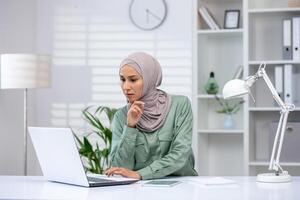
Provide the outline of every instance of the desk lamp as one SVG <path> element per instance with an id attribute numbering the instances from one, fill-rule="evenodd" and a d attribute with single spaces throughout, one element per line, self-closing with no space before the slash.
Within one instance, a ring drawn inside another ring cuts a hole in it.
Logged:
<path id="1" fill-rule="evenodd" d="M 291 182 L 291 177 L 288 172 L 283 170 L 280 165 L 279 162 L 282 145 L 286 128 L 287 121 L 289 112 L 294 110 L 295 106 L 292 104 L 285 104 L 276 91 L 267 74 L 265 70 L 266 65 L 265 63 L 261 63 L 257 72 L 253 75 L 248 77 L 244 80 L 236 79 L 231 80 L 226 83 L 223 89 L 223 95 L 225 99 L 239 98 L 247 94 L 251 94 L 250 95 L 254 101 L 253 95 L 251 93 L 250 88 L 259 78 L 263 78 L 271 93 L 273 97 L 280 107 L 280 118 L 277 129 L 275 137 L 271 156 L 269 166 L 269 170 L 274 170 L 274 172 L 272 173 L 257 174 L 257 181 L 260 182 L 278 183 L 281 182 Z"/>

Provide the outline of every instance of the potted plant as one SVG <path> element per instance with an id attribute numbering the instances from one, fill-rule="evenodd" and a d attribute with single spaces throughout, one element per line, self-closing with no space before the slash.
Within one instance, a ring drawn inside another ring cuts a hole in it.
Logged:
<path id="1" fill-rule="evenodd" d="M 80 156 L 85 159 L 84 166 L 86 171 L 97 174 L 103 174 L 108 167 L 110 166 L 110 162 L 108 157 L 111 149 L 112 136 L 111 125 L 114 115 L 118 109 L 101 106 L 97 107 L 95 106 L 90 106 L 85 108 L 82 112 L 84 118 L 90 126 L 91 130 L 85 133 L 81 140 L 75 133 L 74 135 L 77 141 Z M 104 143 L 104 147 L 102 148 L 99 147 L 99 141 L 93 146 L 90 140 L 90 135 L 95 135 L 99 137 L 100 140 Z M 106 127 L 100 120 L 100 114 L 105 114 L 109 122 L 109 127 Z"/>
<path id="2" fill-rule="evenodd" d="M 231 102 L 228 100 L 221 99 L 216 95 L 215 94 L 215 98 L 219 104 L 221 108 L 216 111 L 218 113 L 222 113 L 226 114 L 225 120 L 223 126 L 227 129 L 231 129 L 235 127 L 234 121 L 232 116 L 238 112 L 240 110 L 241 106 L 244 102 L 244 100 L 240 100 Z"/>

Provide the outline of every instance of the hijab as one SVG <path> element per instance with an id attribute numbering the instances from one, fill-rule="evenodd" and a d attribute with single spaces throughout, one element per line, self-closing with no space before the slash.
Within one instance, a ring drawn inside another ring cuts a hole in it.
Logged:
<path id="1" fill-rule="evenodd" d="M 171 101 L 170 95 L 163 91 L 157 88 L 161 85 L 162 79 L 162 71 L 161 67 L 159 63 L 155 58 L 148 54 L 141 52 L 137 52 L 132 54 L 131 54 L 120 63 L 120 69 L 126 65 L 128 65 L 136 70 L 143 78 L 143 89 L 141 98 L 138 100 L 145 103 L 144 107 L 144 111 L 138 123 L 137 124 L 137 128 L 145 132 L 152 132 L 162 127 L 166 119 L 168 113 L 170 109 Z M 132 103 L 128 103 L 128 110 L 130 107 Z"/>

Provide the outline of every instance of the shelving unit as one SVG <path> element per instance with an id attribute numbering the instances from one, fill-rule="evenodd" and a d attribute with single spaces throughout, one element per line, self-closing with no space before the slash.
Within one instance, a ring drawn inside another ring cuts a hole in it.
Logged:
<path id="1" fill-rule="evenodd" d="M 249 62 L 245 65 L 247 74 L 247 76 L 254 73 L 258 69 L 258 65 L 263 61 L 267 64 L 267 72 L 274 84 L 274 67 L 279 65 L 292 64 L 297 68 L 297 73 L 298 73 L 300 65 L 299 61 L 289 60 L 282 60 L 282 21 L 284 19 L 296 16 L 300 16 L 300 8 L 288 8 L 288 0 L 276 0 L 270 1 L 248 0 L 249 9 L 248 10 L 248 25 L 244 28 L 248 30 L 248 37 L 245 51 L 249 51 L 248 58 Z M 272 142 L 270 140 L 270 132 L 269 125 L 271 122 L 278 121 L 280 116 L 279 112 L 280 110 L 267 89 L 264 81 L 258 81 L 252 89 L 256 102 L 254 103 L 249 99 L 247 111 L 248 120 L 245 122 L 249 128 L 248 139 L 249 162 L 248 175 L 257 175 L 255 174 L 268 171 L 268 166 Z M 300 175 L 300 170 L 299 163 L 295 162 L 282 162 L 281 165 L 293 175 Z M 299 121 L 300 112 L 299 105 L 296 104 L 296 109 L 290 115 L 288 121 Z"/>
<path id="2" fill-rule="evenodd" d="M 214 95 L 205 94 L 204 86 L 209 77 L 209 72 L 214 71 L 220 88 L 217 97 L 222 98 L 222 89 L 225 83 L 232 78 L 238 66 L 243 65 L 243 76 L 246 77 L 255 73 L 262 62 L 267 64 L 267 73 L 272 81 L 274 81 L 274 69 L 276 65 L 293 64 L 296 69 L 295 75 L 300 79 L 300 61 L 282 60 L 282 20 L 288 17 L 300 16 L 300 8 L 288 8 L 288 0 L 274 0 L 270 1 L 252 0 L 195 0 L 195 12 L 194 45 L 194 81 L 195 85 L 193 101 L 196 108 L 195 117 L 196 125 L 195 129 L 196 159 L 197 168 L 200 175 L 254 175 L 268 171 L 271 144 L 269 134 L 269 124 L 279 120 L 279 108 L 274 101 L 263 79 L 256 82 L 251 89 L 255 100 L 255 104 L 250 97 L 244 97 L 245 102 L 240 110 L 234 117 L 236 128 L 228 130 L 223 128 L 224 115 L 216 112 L 219 107 Z M 199 6 L 205 6 L 212 14 L 219 25 L 223 24 L 225 10 L 239 9 L 241 12 L 239 29 L 229 29 L 211 30 L 204 24 L 198 12 Z M 282 162 L 281 165 L 293 175 L 300 175 L 300 162 Z M 297 95 L 299 100 L 294 111 L 289 114 L 289 121 L 300 121 L 300 91 Z"/>
<path id="3" fill-rule="evenodd" d="M 198 110 L 195 118 L 198 122 L 196 127 L 197 141 L 197 154 L 198 171 L 200 175 L 240 175 L 243 171 L 243 161 L 244 157 L 243 148 L 243 137 L 244 133 L 243 120 L 243 107 L 237 114 L 233 116 L 236 124 L 234 128 L 229 130 L 223 128 L 223 123 L 225 118 L 225 114 L 220 114 L 216 112 L 220 107 L 216 100 L 214 95 L 209 95 L 205 93 L 204 86 L 209 77 L 211 71 L 215 72 L 215 77 L 218 81 L 219 87 L 219 92 L 218 97 L 222 99 L 222 89 L 225 83 L 232 78 L 234 73 L 239 66 L 243 65 L 243 55 L 239 56 L 243 50 L 243 36 L 244 32 L 243 23 L 240 23 L 240 28 L 236 29 L 223 29 L 225 10 L 233 9 L 237 9 L 241 10 L 241 19 L 243 19 L 243 5 L 242 0 L 221 1 L 217 0 L 199 0 L 196 7 L 205 6 L 210 12 L 221 28 L 220 30 L 211 30 L 206 26 L 198 15 L 196 22 L 196 41 L 195 56 L 197 57 L 195 66 L 197 66 L 195 71 L 196 75 L 195 81 L 197 84 L 197 88 L 195 88 L 195 99 Z M 233 166 L 223 165 L 229 160 L 236 165 Z"/>

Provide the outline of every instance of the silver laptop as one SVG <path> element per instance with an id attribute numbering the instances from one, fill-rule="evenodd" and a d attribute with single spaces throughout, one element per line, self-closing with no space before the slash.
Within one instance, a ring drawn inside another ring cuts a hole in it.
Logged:
<path id="1" fill-rule="evenodd" d="M 88 175 L 85 172 L 75 141 L 73 134 L 70 128 L 51 128 L 33 127 L 29 127 L 28 130 L 42 170 L 44 176 L 47 180 L 52 181 L 76 185 L 88 187 L 108 186 L 117 185 L 121 185 L 130 184 L 138 181 L 138 180 L 129 178 L 119 177 L 108 177 L 104 175 L 100 176 Z"/>

